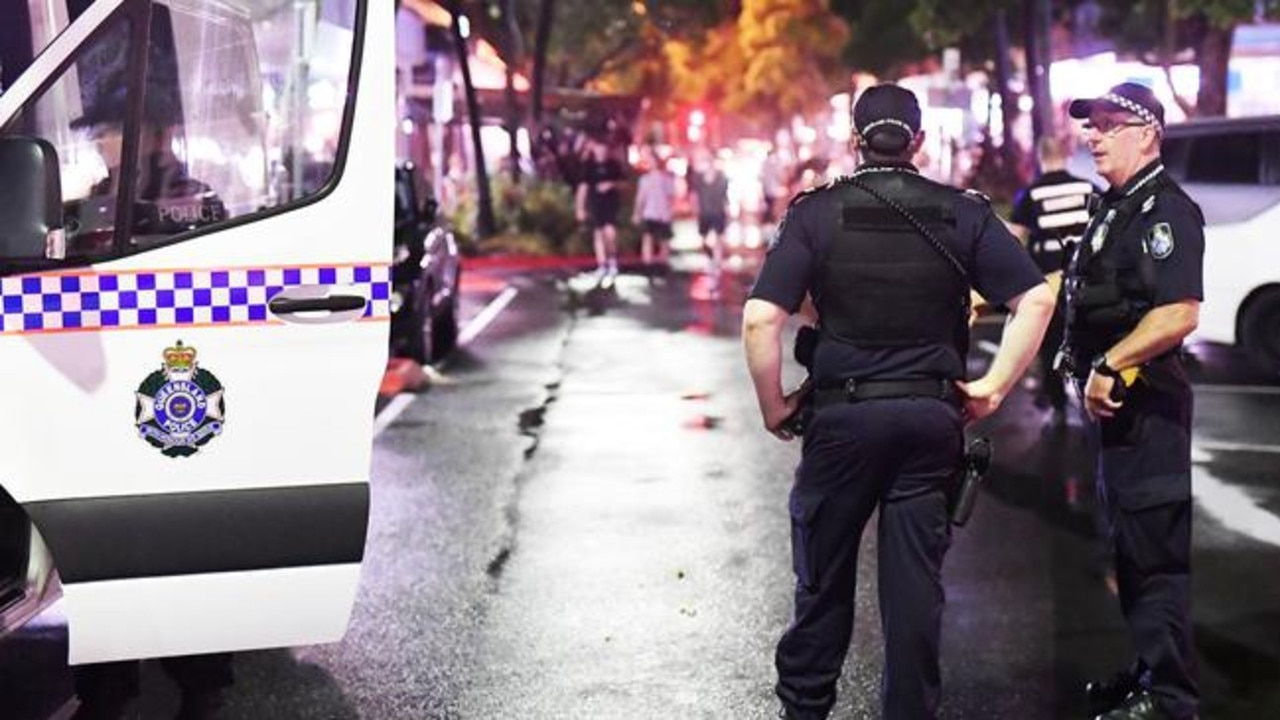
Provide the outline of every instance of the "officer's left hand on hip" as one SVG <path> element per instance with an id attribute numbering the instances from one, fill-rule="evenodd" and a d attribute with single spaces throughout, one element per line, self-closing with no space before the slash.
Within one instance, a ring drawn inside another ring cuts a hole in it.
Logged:
<path id="1" fill-rule="evenodd" d="M 807 377 L 800 387 L 785 396 L 783 406 L 773 411 L 766 410 L 764 414 L 764 421 L 767 430 L 783 441 L 789 441 L 795 438 L 797 434 L 793 422 L 812 387 L 811 379 Z"/>
<path id="2" fill-rule="evenodd" d="M 1111 418 L 1124 404 L 1113 399 L 1114 386 L 1117 380 L 1100 374 L 1096 372 L 1091 372 L 1085 390 L 1085 408 L 1091 417 L 1098 418 Z"/>

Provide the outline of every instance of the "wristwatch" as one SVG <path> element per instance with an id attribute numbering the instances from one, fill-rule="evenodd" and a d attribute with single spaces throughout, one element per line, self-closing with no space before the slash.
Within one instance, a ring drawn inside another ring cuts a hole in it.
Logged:
<path id="1" fill-rule="evenodd" d="M 1105 352 L 1094 357 L 1091 363 L 1091 369 L 1099 375 L 1119 380 L 1121 376 L 1120 372 L 1111 367 L 1107 362 Z"/>

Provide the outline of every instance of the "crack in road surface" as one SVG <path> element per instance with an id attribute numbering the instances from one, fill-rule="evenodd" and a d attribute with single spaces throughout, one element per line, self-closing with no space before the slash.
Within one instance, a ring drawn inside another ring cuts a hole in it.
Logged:
<path id="1" fill-rule="evenodd" d="M 576 313 L 570 313 L 571 318 L 561 342 L 560 348 L 553 365 L 558 374 L 556 378 L 544 384 L 545 394 L 541 404 L 521 410 L 517 416 L 517 424 L 520 433 L 530 441 L 523 452 L 525 467 L 512 478 L 512 489 L 503 513 L 506 524 L 495 553 L 486 567 L 486 574 L 495 582 L 490 591 L 497 592 L 496 581 L 500 580 L 506 566 L 516 549 L 518 532 L 520 524 L 519 504 L 521 497 L 521 489 L 527 477 L 527 466 L 539 449 L 541 432 L 544 426 L 547 410 L 557 399 L 567 371 L 565 359 L 568 346 L 576 326 Z"/>

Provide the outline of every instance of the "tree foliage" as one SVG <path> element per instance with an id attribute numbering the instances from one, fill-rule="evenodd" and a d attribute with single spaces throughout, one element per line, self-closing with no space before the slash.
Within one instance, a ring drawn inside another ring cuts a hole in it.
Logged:
<path id="1" fill-rule="evenodd" d="M 1179 98 L 1186 114 L 1225 115 L 1227 75 L 1232 36 L 1235 26 L 1259 16 L 1272 19 L 1280 17 L 1280 0 L 1106 0 L 1096 0 L 1103 11 L 1098 30 L 1115 41 L 1120 49 L 1133 53 L 1147 63 L 1167 67 L 1181 58 L 1189 56 L 1201 68 L 1201 87 L 1195 102 Z"/>
<path id="2" fill-rule="evenodd" d="M 994 50 L 992 35 L 992 18 L 998 10 L 1004 10 L 1011 23 L 1020 23 L 1023 2 L 1019 0 L 916 0 L 908 18 L 909 23 L 924 40 L 927 47 L 934 51 L 947 47 L 960 47 L 964 54 L 990 59 Z"/>
<path id="3" fill-rule="evenodd" d="M 895 75 L 911 64 L 933 57 L 944 48 L 957 47 L 969 66 L 986 66 L 996 54 L 993 18 L 997 10 L 1005 10 L 1010 28 L 1021 28 L 1024 4 L 1023 0 L 901 0 L 891 3 L 874 0 L 833 0 L 832 8 L 848 21 L 851 29 L 844 56 L 856 69 L 880 75 Z"/>
<path id="4" fill-rule="evenodd" d="M 777 122 L 826 102 L 829 92 L 845 75 L 840 58 L 848 27 L 828 9 L 826 0 L 744 0 L 739 8 L 723 5 L 718 22 L 702 28 L 685 25 L 682 32 L 668 32 L 661 23 L 654 23 L 649 38 L 651 52 L 609 79 L 619 88 L 628 87 L 643 91 L 652 102 L 655 116 L 669 116 L 683 106 L 700 105 L 759 121 Z M 703 22 L 715 19 L 715 14 L 702 15 Z"/>
<path id="5" fill-rule="evenodd" d="M 871 0 L 832 0 L 832 10 L 846 20 L 850 30 L 843 57 L 850 67 L 878 75 L 894 75 L 906 64 L 915 62 L 929 56 L 932 51 L 925 36 L 911 22 L 904 22 L 904 17 L 911 17 L 919 0 L 899 0 L 893 3 Z"/>
<path id="6" fill-rule="evenodd" d="M 726 98 L 726 109 L 781 119 L 810 109 L 816 104 L 825 104 L 828 93 L 822 91 L 836 86 L 847 73 L 838 61 L 848 35 L 847 25 L 829 11 L 827 0 L 745 0 L 737 24 L 737 46 L 745 65 L 740 83 L 732 86 L 739 91 Z"/>

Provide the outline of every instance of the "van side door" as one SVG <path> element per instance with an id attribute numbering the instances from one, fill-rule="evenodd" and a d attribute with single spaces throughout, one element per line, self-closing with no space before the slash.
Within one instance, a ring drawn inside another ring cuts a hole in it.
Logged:
<path id="1" fill-rule="evenodd" d="M 0 257 L 0 437 L 0 484 L 28 514 L 50 549 L 63 585 L 72 663 L 309 644 L 340 639 L 354 601 L 367 527 L 372 411 L 387 352 L 394 112 L 393 3 L 368 0 L 100 0 L 66 3 L 75 19 L 0 98 L 0 135 L 41 137 L 57 149 L 64 215 L 65 259 Z"/>

